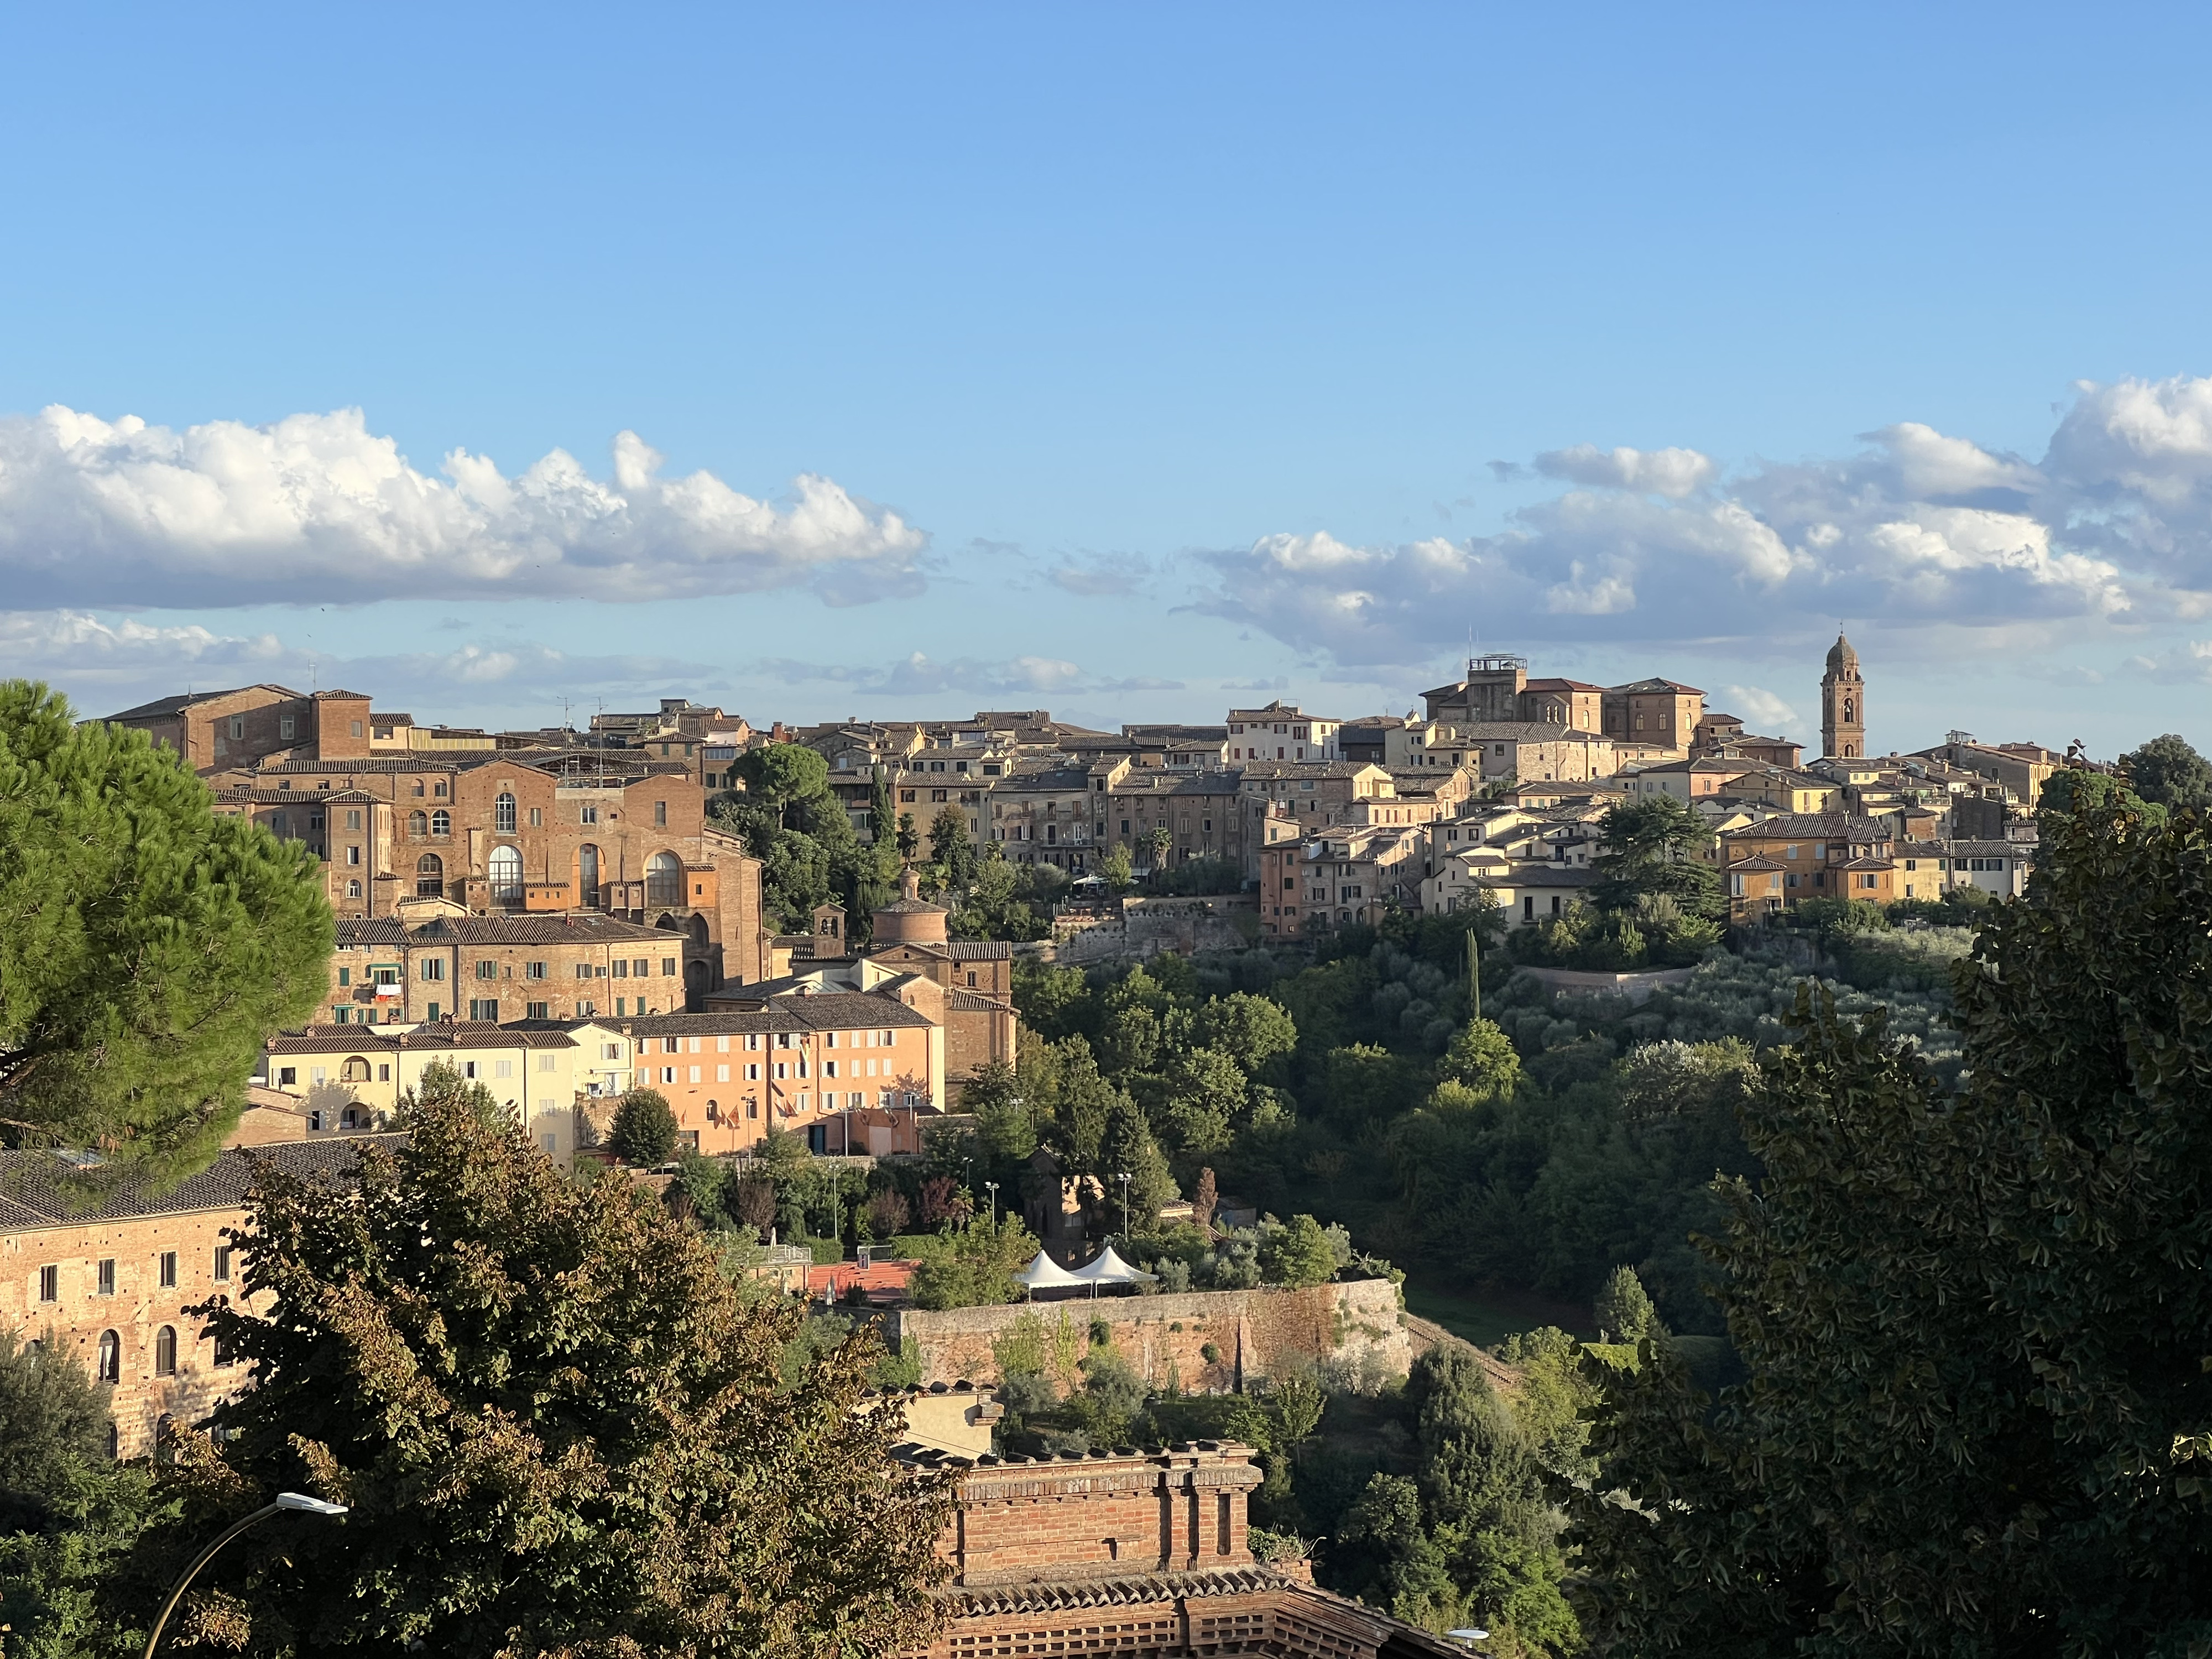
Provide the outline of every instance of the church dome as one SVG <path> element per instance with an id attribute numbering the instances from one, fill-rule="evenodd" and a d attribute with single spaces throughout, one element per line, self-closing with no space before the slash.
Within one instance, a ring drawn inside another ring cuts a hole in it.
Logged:
<path id="1" fill-rule="evenodd" d="M 909 866 L 902 874 L 902 898 L 873 912 L 873 942 L 878 945 L 908 943 L 944 945 L 947 941 L 948 908 L 920 899 L 918 889 L 918 873 Z"/>
<path id="2" fill-rule="evenodd" d="M 1830 673 L 1856 672 L 1858 666 L 1858 659 L 1856 652 L 1844 635 L 1839 633 L 1838 640 L 1827 654 L 1825 664 Z"/>

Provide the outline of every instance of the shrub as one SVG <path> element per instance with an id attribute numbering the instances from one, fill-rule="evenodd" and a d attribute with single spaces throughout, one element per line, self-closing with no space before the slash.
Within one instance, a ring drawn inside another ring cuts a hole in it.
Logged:
<path id="1" fill-rule="evenodd" d="M 667 1163 L 673 1155 L 678 1132 L 677 1118 L 666 1098 L 654 1090 L 641 1088 L 629 1091 L 618 1102 L 607 1146 L 622 1162 L 633 1167 L 651 1168 Z"/>

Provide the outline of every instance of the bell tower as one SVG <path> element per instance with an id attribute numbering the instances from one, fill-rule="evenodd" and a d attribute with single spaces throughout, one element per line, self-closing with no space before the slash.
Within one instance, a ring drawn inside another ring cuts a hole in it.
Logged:
<path id="1" fill-rule="evenodd" d="M 1862 758 L 1865 754 L 1865 709 L 1864 683 L 1856 651 L 1840 632 L 1837 641 L 1827 653 L 1821 689 L 1823 757 L 1842 759 Z"/>

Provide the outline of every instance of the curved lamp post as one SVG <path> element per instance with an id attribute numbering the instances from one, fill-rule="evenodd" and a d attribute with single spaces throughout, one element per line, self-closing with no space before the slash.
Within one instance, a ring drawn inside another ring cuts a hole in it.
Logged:
<path id="1" fill-rule="evenodd" d="M 289 1510 L 325 1516 L 337 1516 L 349 1512 L 347 1507 L 295 1492 L 280 1492 L 272 1503 L 234 1522 L 196 1557 L 171 1590 L 155 1623 L 145 1647 L 143 1659 L 153 1659 L 159 1638 L 173 1608 L 198 1571 L 228 1542 L 257 1523 L 281 1511 Z"/>

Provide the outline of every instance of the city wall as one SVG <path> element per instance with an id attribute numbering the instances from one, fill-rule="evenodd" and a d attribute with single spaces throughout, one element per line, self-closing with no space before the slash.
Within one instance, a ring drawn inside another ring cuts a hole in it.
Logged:
<path id="1" fill-rule="evenodd" d="M 906 1337 L 916 1340 L 922 1360 L 921 1382 L 997 1380 L 1001 1369 L 993 1346 L 1028 1318 L 1040 1322 L 1048 1355 L 1055 1346 L 1075 1359 L 1089 1351 L 1091 1322 L 1103 1322 L 1113 1345 L 1150 1385 L 1164 1386 L 1171 1380 L 1184 1391 L 1233 1390 L 1327 1361 L 1402 1376 L 1423 1346 L 1403 1323 L 1395 1285 L 1383 1279 L 1291 1290 L 1273 1287 L 1243 1291 L 1112 1297 L 936 1311 L 902 1310 L 889 1316 L 885 1338 L 895 1349 Z"/>

